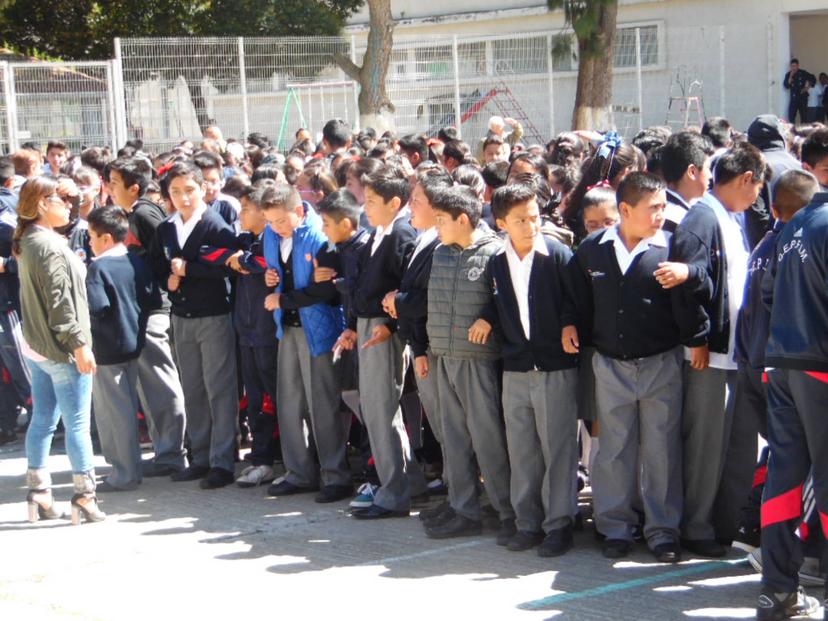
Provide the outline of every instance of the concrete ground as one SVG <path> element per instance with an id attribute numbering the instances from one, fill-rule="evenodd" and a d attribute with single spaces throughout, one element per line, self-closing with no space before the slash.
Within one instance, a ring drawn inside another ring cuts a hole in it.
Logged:
<path id="1" fill-rule="evenodd" d="M 281 499 L 266 499 L 265 488 L 201 491 L 196 483 L 174 483 L 166 479 L 147 479 L 138 491 L 102 496 L 102 508 L 110 515 L 105 522 L 72 527 L 68 519 L 27 524 L 24 486 L 25 458 L 21 441 L 0 448 L 0 619 L 5 621 L 76 620 L 86 621 L 276 619 L 419 619 L 473 619 L 492 620 L 593 619 L 638 620 L 753 618 L 759 579 L 741 555 L 733 554 L 720 562 L 689 558 L 677 565 L 657 565 L 643 545 L 622 563 L 603 559 L 590 524 L 577 536 L 574 550 L 558 559 L 541 559 L 533 552 L 511 553 L 495 545 L 493 532 L 477 537 L 439 541 L 426 538 L 416 517 L 364 523 L 347 516 L 347 501 L 321 506 L 307 495 Z M 57 441 L 51 463 L 56 482 L 55 494 L 67 510 L 72 486 L 68 462 Z M 99 474 L 107 471 L 100 460 Z"/>

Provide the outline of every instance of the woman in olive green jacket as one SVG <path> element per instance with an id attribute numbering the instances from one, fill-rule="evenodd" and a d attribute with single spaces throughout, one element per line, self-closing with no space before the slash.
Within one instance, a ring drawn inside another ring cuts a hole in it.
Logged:
<path id="1" fill-rule="evenodd" d="M 62 517 L 55 508 L 47 462 L 53 437 L 59 418 L 63 420 L 67 453 L 73 470 L 74 495 L 72 499 L 72 517 L 75 524 L 83 516 L 89 521 L 99 521 L 105 517 L 97 507 L 90 425 L 92 376 L 96 368 L 91 348 L 90 322 L 86 296 L 84 264 L 69 248 L 66 240 L 53 230 L 68 223 L 70 207 L 57 193 L 57 182 L 47 177 L 36 177 L 27 181 L 21 189 L 18 211 L 18 224 L 14 238 L 14 251 L 17 256 L 20 283 L 21 313 L 24 341 L 24 354 L 32 375 L 33 412 L 26 438 L 29 519 Z"/>

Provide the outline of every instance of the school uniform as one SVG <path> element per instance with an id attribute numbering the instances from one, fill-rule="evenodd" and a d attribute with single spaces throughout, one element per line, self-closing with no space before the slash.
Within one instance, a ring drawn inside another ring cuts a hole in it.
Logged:
<path id="1" fill-rule="evenodd" d="M 572 255 L 568 247 L 539 233 L 532 249 L 523 259 L 519 258 L 508 238 L 491 260 L 491 272 L 500 331 L 503 339 L 503 388 L 502 399 L 511 475 L 510 496 L 516 517 L 516 528 L 522 532 L 547 533 L 570 526 L 577 509 L 576 499 L 577 441 L 577 357 L 564 352 L 561 341 L 562 320 L 566 296 L 572 295 L 569 265 Z"/>
<path id="2" fill-rule="evenodd" d="M 236 332 L 242 381 L 247 399 L 247 414 L 251 429 L 252 441 L 250 460 L 253 466 L 272 466 L 278 454 L 278 442 L 273 438 L 277 429 L 275 411 L 265 411 L 264 405 L 267 394 L 275 404 L 277 392 L 277 349 L 276 328 L 272 315 L 264 306 L 265 297 L 272 292 L 272 288 L 266 286 L 264 275 L 267 267 L 263 254 L 264 231 L 258 235 L 248 232 L 241 233 L 237 238 L 238 248 L 244 251 L 238 262 L 247 273 L 237 276 L 233 313 L 233 321 Z M 200 261 L 210 265 L 222 266 L 234 254 L 233 250 L 204 246 L 201 250 Z"/>
<path id="3" fill-rule="evenodd" d="M 29 369 L 24 360 L 21 351 L 22 334 L 20 320 L 19 282 L 17 272 L 17 261 L 12 252 L 12 240 L 17 222 L 16 212 L 17 198 L 9 191 L 0 187 L 0 258 L 4 263 L 4 270 L 0 275 L 0 366 L 5 372 L 0 380 L 0 432 L 14 432 L 17 424 L 18 407 L 25 407 L 31 396 L 31 382 Z"/>
<path id="4" fill-rule="evenodd" d="M 676 228 L 685 217 L 690 208 L 690 204 L 679 194 L 671 189 L 666 190 L 667 202 L 664 214 L 665 219 L 664 221 L 663 230 L 671 234 L 675 232 Z"/>
<path id="5" fill-rule="evenodd" d="M 281 294 L 280 308 L 273 312 L 279 344 L 277 387 L 277 411 L 286 482 L 301 488 L 316 488 L 321 478 L 322 485 L 351 486 L 351 476 L 346 457 L 346 448 L 350 418 L 339 411 L 340 393 L 340 369 L 333 359 L 332 350 L 345 325 L 343 312 L 333 283 L 313 283 L 314 259 L 321 266 L 341 270 L 335 255 L 321 230 L 321 219 L 306 202 L 304 220 L 289 239 L 283 239 L 269 227 L 264 232 L 264 256 L 268 267 L 278 271 L 281 280 L 275 290 Z M 305 421 L 309 420 L 315 451 L 305 431 Z"/>
<path id="6" fill-rule="evenodd" d="M 366 229 L 360 227 L 350 239 L 336 245 L 336 251 L 339 256 L 339 263 L 342 269 L 342 274 L 336 276 L 333 283 L 340 295 L 340 300 L 346 320 L 352 316 L 351 301 L 358 283 L 360 257 L 364 247 L 369 238 L 369 234 Z M 345 351 L 341 353 L 340 361 L 342 381 L 343 401 L 355 403 L 355 413 L 359 415 L 358 398 L 358 355 L 353 351 Z"/>
<path id="7" fill-rule="evenodd" d="M 828 454 L 825 450 L 828 434 L 825 413 L 828 406 L 828 294 L 825 287 L 826 264 L 824 250 L 828 236 L 828 193 L 818 193 L 807 207 L 797 213 L 781 232 L 775 247 L 776 260 L 763 280 L 763 299 L 770 308 L 769 338 L 765 354 L 769 383 L 768 441 L 770 457 L 761 513 L 762 537 L 763 585 L 779 593 L 794 592 L 798 584 L 797 574 L 803 558 L 796 530 L 803 511 L 802 493 L 805 480 L 812 473 L 816 504 L 824 534 L 828 524 Z"/>
<path id="8" fill-rule="evenodd" d="M 199 262 L 199 253 L 202 246 L 236 248 L 235 234 L 218 215 L 202 204 L 185 224 L 179 212 L 164 220 L 156 231 L 156 261 L 161 267 L 156 276 L 164 288 L 171 273 L 170 261 L 176 257 L 186 260 L 186 273 L 177 290 L 168 292 L 171 303 L 172 325 L 175 338 L 174 343 L 188 415 L 187 430 L 194 466 L 217 468 L 233 473 L 238 412 L 238 397 L 234 331 L 231 319 L 227 268 L 205 265 Z M 162 259 L 157 258 L 160 251 Z"/>
<path id="9" fill-rule="evenodd" d="M 415 378 L 420 402 L 425 412 L 437 441 L 441 444 L 441 427 L 439 415 L 439 402 L 437 393 L 436 364 L 436 357 L 429 351 L 426 324 L 428 312 L 427 294 L 432 254 L 439 243 L 436 228 L 432 227 L 419 236 L 403 274 L 398 293 L 395 297 L 395 305 L 398 317 L 399 333 L 401 340 L 410 346 L 412 358 L 426 356 L 430 370 L 426 378 L 422 378 L 415 374 Z M 410 426 L 420 429 L 419 420 Z"/>
<path id="10" fill-rule="evenodd" d="M 178 370 L 174 362 L 171 341 L 170 301 L 163 287 L 164 283 L 158 283 L 162 290 L 160 303 L 150 311 L 145 331 L 145 342 L 138 359 L 138 393 L 143 407 L 154 452 L 153 464 L 162 468 L 181 469 L 186 466 L 184 439 L 186 419 L 184 397 Z M 126 244 L 130 253 L 145 260 L 155 274 L 158 268 L 154 262 L 160 260 L 160 269 L 164 270 L 165 256 L 161 253 L 151 254 L 157 229 L 167 216 L 161 206 L 143 198 L 136 201 L 128 215 L 129 229 Z"/>
<path id="11" fill-rule="evenodd" d="M 714 527 L 714 504 L 722 477 L 724 460 L 731 430 L 733 399 L 737 367 L 734 357 L 735 326 L 744 291 L 749 255 L 745 234 L 738 215 L 728 212 L 712 193 L 708 193 L 690 209 L 673 237 L 670 260 L 690 264 L 690 276 L 683 289 L 682 312 L 696 316 L 708 325 L 706 333 L 686 344 L 691 347 L 707 344 L 710 351 L 709 367 L 699 372 L 685 363 L 682 431 L 683 443 L 685 499 L 682 534 L 688 541 L 712 541 L 718 537 Z M 690 352 L 687 348 L 684 359 L 690 361 Z"/>
<path id="12" fill-rule="evenodd" d="M 136 388 L 138 373 L 138 359 L 145 340 L 145 328 L 150 309 L 160 303 L 160 292 L 150 269 L 142 259 L 130 254 L 122 243 L 95 258 L 87 272 L 86 283 L 92 334 L 92 347 L 98 367 L 93 379 L 92 399 L 101 447 L 105 458 L 112 468 L 106 479 L 110 486 L 124 490 L 134 489 L 142 480 L 141 453 L 138 436 L 137 415 L 140 403 Z"/>
<path id="13" fill-rule="evenodd" d="M 592 319 L 592 341 L 597 351 L 593 360 L 596 383 L 600 443 L 593 468 L 592 481 L 597 530 L 608 538 L 631 541 L 638 517 L 633 507 L 639 492 L 639 463 L 641 498 L 646 516 L 644 534 L 651 549 L 659 545 L 677 542 L 682 509 L 681 446 L 682 351 L 680 345 L 682 338 L 691 338 L 699 328 L 690 322 L 680 325 L 676 312 L 679 297 L 676 291 L 665 291 L 652 274 L 668 255 L 668 235 L 661 231 L 629 251 L 620 238 L 617 226 L 592 234 L 578 249 L 572 265 L 578 313 Z"/>
<path id="14" fill-rule="evenodd" d="M 397 332 L 397 323 L 382 310 L 382 300 L 389 291 L 399 289 L 405 266 L 415 245 L 416 233 L 410 223 L 410 210 L 406 207 L 401 209 L 390 225 L 375 228 L 362 250 L 359 265 L 358 283 L 351 299 L 351 314 L 348 327 L 356 330 L 358 337 L 360 407 L 369 438 L 373 457 L 381 486 L 375 494 L 373 504 L 381 509 L 397 512 L 410 510 L 410 497 L 426 491 L 425 479 L 413 456 L 400 405 L 405 367 L 404 345 Z M 361 347 L 371 338 L 374 327 L 385 325 L 392 333 L 391 339 L 367 349 Z"/>
<path id="15" fill-rule="evenodd" d="M 433 253 L 428 289 L 428 309 L 427 330 L 430 346 L 437 359 L 438 388 L 445 460 L 444 476 L 448 481 L 450 505 L 457 514 L 475 522 L 481 522 L 481 507 L 479 499 L 479 473 L 482 473 L 486 492 L 501 521 L 513 519 L 515 515 L 510 500 L 510 470 L 504 426 L 498 405 L 500 398 L 500 375 L 497 362 L 501 355 L 501 340 L 494 330 L 485 344 L 472 343 L 468 338 L 468 330 L 477 319 L 483 318 L 492 326 L 497 325 L 490 261 L 502 247 L 502 242 L 483 223 L 478 239 L 465 249 L 455 245 L 440 245 Z"/>

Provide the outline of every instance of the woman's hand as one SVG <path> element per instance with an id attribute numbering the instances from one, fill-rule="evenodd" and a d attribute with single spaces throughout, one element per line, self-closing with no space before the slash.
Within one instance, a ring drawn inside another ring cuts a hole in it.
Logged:
<path id="1" fill-rule="evenodd" d="M 97 365 L 91 348 L 87 345 L 83 345 L 83 346 L 76 348 L 73 353 L 78 371 L 82 374 L 94 374 L 96 371 Z"/>

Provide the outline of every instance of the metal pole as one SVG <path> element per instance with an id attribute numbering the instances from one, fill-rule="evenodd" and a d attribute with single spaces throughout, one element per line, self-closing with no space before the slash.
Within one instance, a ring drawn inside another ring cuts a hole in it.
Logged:
<path id="1" fill-rule="evenodd" d="M 106 67 L 107 89 L 107 102 L 109 110 L 109 124 L 111 137 L 111 141 L 113 152 L 117 152 L 118 148 L 116 112 L 114 74 L 113 68 L 116 61 L 112 60 Z"/>
<path id="2" fill-rule="evenodd" d="M 720 28 L 719 53 L 720 67 L 720 115 L 726 118 L 726 83 L 725 78 L 726 74 L 725 53 L 725 26 L 721 25 Z"/>
<path id="3" fill-rule="evenodd" d="M 14 79 L 14 68 L 7 63 L 4 63 L 7 68 L 6 80 L 4 80 L 4 93 L 6 97 L 7 109 L 7 120 L 9 127 L 9 146 L 10 152 L 16 151 L 19 147 L 18 138 L 18 128 L 16 93 Z"/>
<path id="4" fill-rule="evenodd" d="M 644 125 L 643 120 L 643 95 L 642 72 L 641 42 L 640 33 L 640 28 L 635 28 L 636 59 L 637 88 L 638 94 L 638 108 L 639 130 L 643 129 Z"/>
<path id="5" fill-rule="evenodd" d="M 120 38 L 115 38 L 114 43 L 115 57 L 113 65 L 114 71 L 114 80 L 116 111 L 116 139 L 118 145 L 122 145 L 128 140 L 128 130 L 126 106 L 126 97 L 123 76 L 123 68 Z"/>
<path id="6" fill-rule="evenodd" d="M 454 92 L 455 124 L 459 138 L 462 134 L 462 115 L 461 110 L 460 87 L 458 44 L 458 38 L 456 34 L 453 37 L 452 53 L 453 59 L 454 85 Z"/>
<path id="7" fill-rule="evenodd" d="M 359 107 L 359 84 L 355 80 L 353 83 L 353 93 L 355 109 L 354 122 L 352 130 L 357 131 L 360 129 L 360 123 L 361 117 Z M 356 63 L 356 54 L 355 35 L 351 35 L 350 42 L 350 55 L 352 62 Z"/>
<path id="8" fill-rule="evenodd" d="M 243 136 L 245 139 L 250 134 L 249 115 L 247 91 L 244 45 L 244 41 L 243 37 L 238 37 L 238 53 L 239 61 L 240 83 L 240 90 L 242 101 L 242 112 L 243 120 L 242 124 Z"/>
<path id="9" fill-rule="evenodd" d="M 767 79 L 768 91 L 767 95 L 768 99 L 767 106 L 767 111 L 774 111 L 774 93 L 775 91 L 774 86 L 775 82 L 773 56 L 773 36 L 774 34 L 772 22 L 768 22 L 766 26 L 767 39 L 767 43 L 766 47 L 767 51 Z"/>
<path id="10" fill-rule="evenodd" d="M 552 35 L 550 34 L 546 36 L 547 42 L 547 65 L 548 69 L 547 73 L 548 87 L 548 102 L 549 124 L 549 132 L 548 136 L 551 140 L 555 135 L 555 118 L 554 95 L 554 72 L 552 50 L 553 50 Z"/>

